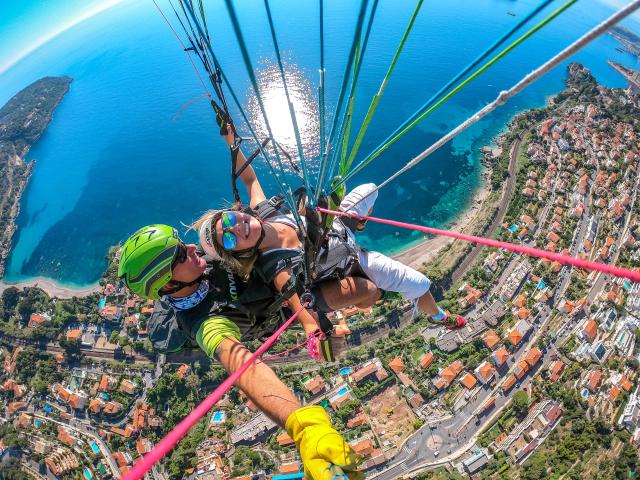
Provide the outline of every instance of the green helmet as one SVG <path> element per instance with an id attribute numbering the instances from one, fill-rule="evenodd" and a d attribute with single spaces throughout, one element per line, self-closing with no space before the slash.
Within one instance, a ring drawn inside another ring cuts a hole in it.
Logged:
<path id="1" fill-rule="evenodd" d="M 122 246 L 118 271 L 118 276 L 123 279 L 130 290 L 144 298 L 155 299 L 161 298 L 158 291 L 168 283 L 172 277 L 171 265 L 178 245 L 180 241 L 176 230 L 168 225 L 157 224 L 144 227 L 133 234 Z"/>

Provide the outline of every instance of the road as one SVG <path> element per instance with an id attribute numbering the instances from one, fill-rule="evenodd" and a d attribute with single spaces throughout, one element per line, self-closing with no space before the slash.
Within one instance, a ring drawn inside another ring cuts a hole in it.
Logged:
<path id="1" fill-rule="evenodd" d="M 370 477 L 382 480 L 392 480 L 410 472 L 452 460 L 474 446 L 477 439 L 477 432 L 482 431 L 494 422 L 495 418 L 509 402 L 510 395 L 504 396 L 497 387 L 489 389 L 483 387 L 465 407 L 447 419 L 429 422 L 408 439 L 400 451 L 391 459 L 381 466 L 377 467 Z M 546 368 L 551 361 L 562 357 L 556 346 L 565 342 L 578 326 L 572 328 L 562 328 L 552 345 L 543 352 L 541 361 L 517 385 L 511 392 L 527 388 L 537 373 Z M 545 304 L 533 322 L 534 331 L 526 345 L 522 345 L 508 360 L 509 368 L 532 346 L 544 331 L 551 312 L 550 304 Z M 575 255 L 579 252 L 588 228 L 591 197 L 590 191 L 585 198 L 585 210 L 574 235 L 570 249 L 570 254 Z M 492 416 L 481 423 L 476 413 L 491 395 L 496 398 Z M 561 299 L 570 279 L 571 269 L 566 268 L 561 271 L 561 280 L 553 300 L 554 305 Z M 628 213 L 615 245 L 617 249 L 611 261 L 616 262 L 619 253 L 619 248 L 630 224 L 631 212 Z M 606 280 L 605 275 L 600 275 L 594 283 L 589 293 L 590 302 L 598 296 Z M 640 185 L 640 174 L 635 185 L 632 205 L 634 206 L 637 190 Z M 518 260 L 512 259 L 510 264 Z M 509 270 L 507 265 L 505 273 Z"/>
<path id="2" fill-rule="evenodd" d="M 503 195 L 500 200 L 500 205 L 496 215 L 489 227 L 482 235 L 490 238 L 496 230 L 502 223 L 513 194 L 516 182 L 517 163 L 518 155 L 522 141 L 520 136 L 513 144 L 510 151 L 510 162 L 509 162 L 507 183 Z M 481 245 L 475 245 L 452 274 L 452 284 L 463 278 L 478 256 L 485 247 Z"/>
<path id="3" fill-rule="evenodd" d="M 382 467 L 378 467 L 375 473 L 368 477 L 380 480 L 390 480 L 398 478 L 409 471 L 456 458 L 473 447 L 479 437 L 478 433 L 493 423 L 495 419 L 509 403 L 511 396 L 515 391 L 528 388 L 534 377 L 558 356 L 557 351 L 551 348 L 542 352 L 541 361 L 520 380 L 512 390 L 504 395 L 497 383 L 493 388 L 481 387 L 475 391 L 474 395 L 464 407 L 449 418 L 429 421 L 419 430 L 408 439 L 402 449 Z M 534 329 L 527 342 L 522 344 L 507 360 L 507 368 L 501 371 L 500 380 L 504 379 L 508 370 L 535 344 L 541 331 L 551 312 L 551 307 L 545 304 L 533 323 Z M 490 416 L 477 414 L 482 407 L 491 396 L 495 397 L 495 405 L 490 412 Z"/>

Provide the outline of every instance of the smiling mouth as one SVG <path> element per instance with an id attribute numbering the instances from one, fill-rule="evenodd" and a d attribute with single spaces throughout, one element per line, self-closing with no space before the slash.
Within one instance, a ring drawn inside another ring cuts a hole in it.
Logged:
<path id="1" fill-rule="evenodd" d="M 248 221 L 245 221 L 245 239 L 247 239 L 249 238 L 250 230 L 250 226 Z"/>

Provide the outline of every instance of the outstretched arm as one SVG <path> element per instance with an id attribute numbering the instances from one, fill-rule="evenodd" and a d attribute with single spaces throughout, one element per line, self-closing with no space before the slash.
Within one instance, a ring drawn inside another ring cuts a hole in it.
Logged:
<path id="1" fill-rule="evenodd" d="M 252 208 L 266 199 L 264 192 L 251 165 L 249 165 L 244 170 L 239 177 L 247 191 L 250 198 L 250 205 Z M 236 167 L 238 171 L 244 166 L 247 160 L 243 153 L 241 148 L 239 147 Z M 229 133 L 223 136 L 224 139 L 231 149 L 235 141 L 233 132 L 228 128 Z"/>
<path id="2" fill-rule="evenodd" d="M 235 383 L 258 408 L 281 427 L 285 428 L 295 441 L 304 464 L 306 477 L 316 480 L 331 480 L 333 473 L 340 474 L 344 471 L 350 480 L 362 480 L 365 476 L 356 470 L 359 459 L 351 450 L 339 434 L 331 426 L 330 419 L 322 407 L 318 406 L 302 407 L 291 390 L 280 380 L 272 369 L 262 362 L 252 364 Z M 239 341 L 240 335 L 239 327 L 225 317 L 214 317 L 205 320 L 198 329 L 196 339 L 201 348 L 210 356 L 215 355 L 228 373 L 236 371 L 251 358 L 251 352 Z"/>
<path id="3" fill-rule="evenodd" d="M 271 368 L 264 363 L 260 362 L 252 365 L 237 381 L 238 387 L 254 402 L 256 406 L 281 427 L 284 428 L 286 422 L 290 415 L 301 406 L 291 390 L 278 378 Z M 223 366 L 229 373 L 236 371 L 251 356 L 251 352 L 243 345 L 233 337 L 229 337 L 221 342 L 216 351 L 216 355 Z"/>

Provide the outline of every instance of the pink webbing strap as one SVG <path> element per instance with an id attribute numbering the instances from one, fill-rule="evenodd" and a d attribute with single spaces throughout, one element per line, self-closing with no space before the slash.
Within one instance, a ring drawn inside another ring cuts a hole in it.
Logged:
<path id="1" fill-rule="evenodd" d="M 139 480 L 151 469 L 153 465 L 166 455 L 178 442 L 222 397 L 235 383 L 239 378 L 254 362 L 260 356 L 277 341 L 280 336 L 296 319 L 304 307 L 301 307 L 273 334 L 252 354 L 250 358 L 234 372 L 170 432 L 146 455 L 136 463 L 132 469 L 121 478 L 125 480 Z"/>
<path id="2" fill-rule="evenodd" d="M 623 277 L 640 283 L 640 272 L 631 270 L 613 265 L 609 265 L 599 262 L 584 260 L 574 257 L 536 248 L 524 246 L 466 234 L 396 221 L 366 216 L 362 216 L 350 213 L 330 210 L 319 207 L 316 209 L 323 213 L 339 216 L 346 216 L 362 220 L 367 220 L 379 223 L 386 224 L 408 229 L 420 231 L 436 235 L 445 236 L 491 247 L 500 248 L 535 257 L 545 258 L 565 265 L 569 265 L 588 270 L 594 270 L 620 277 Z"/>

